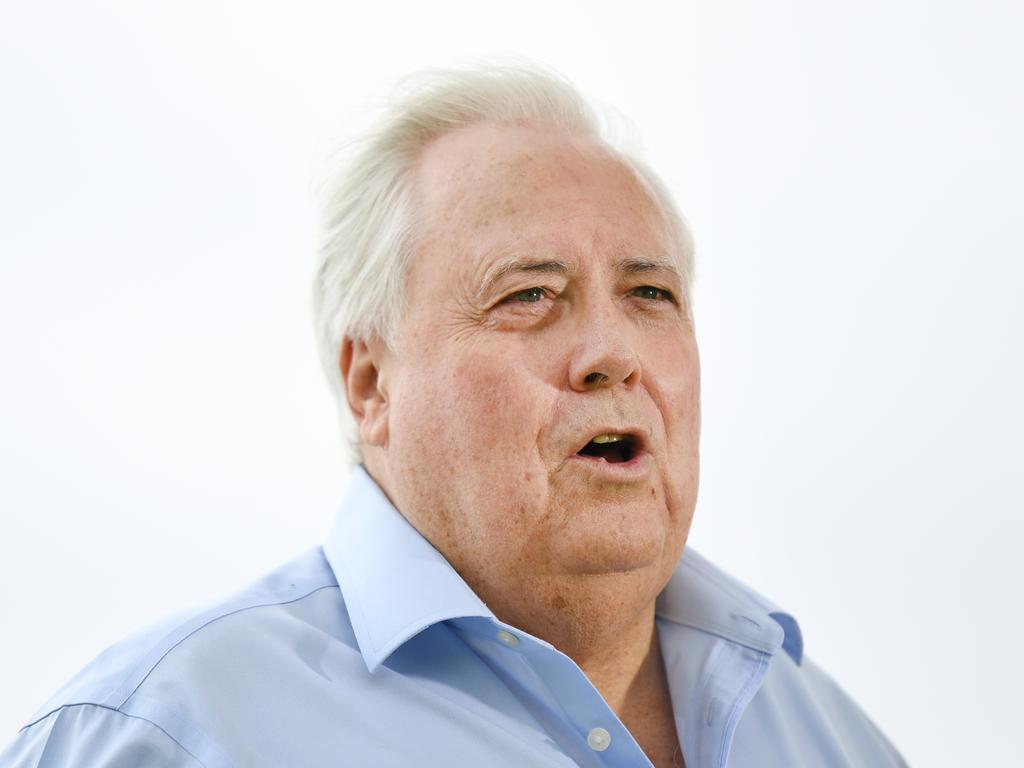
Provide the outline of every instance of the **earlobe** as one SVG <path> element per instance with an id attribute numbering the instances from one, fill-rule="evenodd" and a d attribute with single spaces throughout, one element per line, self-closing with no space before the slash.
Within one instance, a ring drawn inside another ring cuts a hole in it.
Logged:
<path id="1" fill-rule="evenodd" d="M 381 347 L 360 340 L 347 338 L 343 340 L 339 360 L 341 375 L 349 408 L 358 426 L 361 441 L 367 445 L 384 446 L 387 440 L 387 423 L 388 399 L 380 377 Z"/>

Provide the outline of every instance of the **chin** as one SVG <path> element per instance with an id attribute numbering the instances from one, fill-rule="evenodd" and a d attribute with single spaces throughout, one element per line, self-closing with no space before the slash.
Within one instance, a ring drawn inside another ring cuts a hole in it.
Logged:
<path id="1" fill-rule="evenodd" d="M 556 543 L 555 557 L 566 572 L 582 575 L 589 575 L 621 573 L 645 570 L 659 565 L 664 546 L 664 536 L 639 535 L 638 531 L 609 530 L 606 535 L 583 535 Z"/>
<path id="2" fill-rule="evenodd" d="M 633 570 L 650 566 L 659 560 L 671 540 L 674 526 L 669 511 L 660 499 L 653 499 L 647 495 L 649 488 L 638 499 L 636 493 L 564 494 L 574 501 L 560 503 L 559 525 L 553 532 L 552 547 L 558 554 L 558 559 L 568 566 L 575 564 L 577 572 L 591 573 Z"/>

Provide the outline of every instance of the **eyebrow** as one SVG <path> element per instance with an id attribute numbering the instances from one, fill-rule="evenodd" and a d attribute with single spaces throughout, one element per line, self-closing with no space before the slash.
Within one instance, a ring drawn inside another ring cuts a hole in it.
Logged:
<path id="1" fill-rule="evenodd" d="M 533 259 L 516 256 L 511 256 L 502 260 L 490 268 L 486 273 L 479 292 L 480 297 L 488 296 L 496 283 L 509 274 L 528 273 L 553 273 L 569 275 L 577 270 L 564 262 L 548 259 Z"/>
<path id="2" fill-rule="evenodd" d="M 480 298 L 489 295 L 495 285 L 503 278 L 510 274 L 529 273 L 552 273 L 570 275 L 577 271 L 576 267 L 561 261 L 550 259 L 533 259 L 513 255 L 500 261 L 489 269 L 485 275 L 479 291 Z M 641 274 L 657 272 L 667 272 L 678 281 L 682 279 L 678 269 L 670 260 L 660 258 L 628 258 L 616 263 L 617 270 L 625 274 Z"/>
<path id="3" fill-rule="evenodd" d="M 678 280 L 682 278 L 678 269 L 671 261 L 660 258 L 630 258 L 622 261 L 616 265 L 618 270 L 627 274 L 640 274 L 654 272 L 668 272 Z"/>

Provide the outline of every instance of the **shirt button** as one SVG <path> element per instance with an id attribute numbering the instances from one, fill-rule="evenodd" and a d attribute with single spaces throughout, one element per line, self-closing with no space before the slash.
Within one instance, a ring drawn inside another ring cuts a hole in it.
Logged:
<path id="1" fill-rule="evenodd" d="M 502 629 L 497 632 L 497 638 L 500 642 L 509 647 L 516 647 L 519 643 L 519 639 L 513 634 L 503 629 Z"/>
<path id="2" fill-rule="evenodd" d="M 595 751 L 604 751 L 610 746 L 611 740 L 611 735 L 607 730 L 601 727 L 595 727 L 588 732 L 587 739 L 588 746 Z"/>

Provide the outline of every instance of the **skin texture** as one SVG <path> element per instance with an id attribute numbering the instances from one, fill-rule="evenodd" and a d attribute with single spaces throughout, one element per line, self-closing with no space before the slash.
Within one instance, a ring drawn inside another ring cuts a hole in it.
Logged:
<path id="1" fill-rule="evenodd" d="M 577 662 L 657 765 L 671 765 L 677 738 L 654 623 L 654 602 L 675 568 L 688 536 L 698 491 L 700 411 L 699 358 L 692 320 L 677 272 L 680 257 L 662 213 L 630 170 L 599 140 L 541 127 L 479 124 L 440 137 L 423 150 L 413 175 L 425 233 L 408 271 L 407 302 L 394 350 L 377 340 L 345 340 L 340 361 L 350 406 L 359 426 L 365 466 L 403 515 L 437 548 L 500 619 L 548 641 Z M 647 453 L 645 466 L 628 477 L 614 476 L 575 454 L 592 436 L 604 431 L 641 433 Z M 563 264 L 567 270 L 549 267 L 495 273 L 510 258 Z M 628 261 L 649 263 L 642 272 L 625 270 Z"/>

